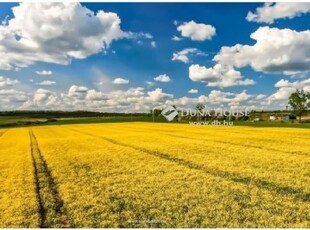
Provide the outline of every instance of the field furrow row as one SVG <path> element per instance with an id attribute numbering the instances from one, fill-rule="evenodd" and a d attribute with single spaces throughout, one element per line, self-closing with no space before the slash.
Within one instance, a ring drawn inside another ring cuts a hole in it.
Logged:
<path id="1" fill-rule="evenodd" d="M 266 130 L 262 131 L 259 129 L 249 130 L 249 128 L 241 127 L 237 127 L 243 131 L 236 131 L 228 130 L 224 127 L 214 127 L 210 128 L 206 127 L 202 127 L 198 129 L 194 127 L 185 128 L 184 125 L 179 125 L 184 128 L 170 129 L 154 128 L 154 126 L 148 127 L 137 127 L 133 126 L 117 127 L 115 131 L 121 132 L 125 130 L 134 133 L 143 133 L 151 136 L 153 131 L 157 134 L 179 137 L 186 137 L 190 139 L 204 140 L 223 143 L 224 144 L 230 144 L 242 147 L 249 147 L 265 149 L 278 152 L 310 155 L 309 149 L 307 148 L 307 144 L 310 139 L 307 130 L 295 130 L 293 136 L 291 131 L 283 131 L 279 134 L 279 130 L 275 131 Z M 279 149 L 278 146 L 283 144 L 287 145 L 285 149 Z M 268 131 L 268 137 L 262 133 Z M 213 131 L 218 128 L 218 133 Z M 272 138 L 273 142 L 270 142 L 270 138 Z M 280 134 L 281 138 L 277 138 Z M 290 139 L 290 143 L 286 141 Z M 268 146 L 265 144 L 268 143 Z"/>
<path id="2" fill-rule="evenodd" d="M 118 227 L 137 228 L 155 227 L 168 228 L 229 228 L 233 227 L 254 228 L 275 227 L 310 228 L 310 158 L 307 150 L 309 130 L 269 128 L 263 129 L 232 127 L 193 127 L 175 124 L 117 123 L 115 124 L 102 124 L 34 127 L 30 129 L 22 128 L 12 128 L 1 137 L 0 146 L 0 204 L 0 227 L 49 227 L 114 228 Z M 288 143 L 285 149 L 284 139 L 292 136 L 293 141 Z"/>
<path id="3" fill-rule="evenodd" d="M 1 130 L 0 133 L 0 137 L 1 137 L 5 134 L 7 130 Z"/>
<path id="4" fill-rule="evenodd" d="M 70 227 L 70 222 L 67 215 L 65 211 L 64 204 L 60 196 L 57 186 L 45 159 L 43 157 L 37 141 L 35 136 L 32 130 L 30 128 L 29 133 L 31 143 L 31 153 L 33 162 L 34 172 L 34 177 L 39 208 L 40 220 L 40 227 L 46 228 L 49 227 Z"/>
<path id="5" fill-rule="evenodd" d="M 271 151 L 274 153 L 279 153 L 286 154 L 291 156 L 291 154 L 310 156 L 310 152 L 305 152 L 297 151 L 295 150 L 294 152 L 285 150 L 283 149 L 275 148 L 271 148 L 265 145 L 260 145 L 250 144 L 239 142 L 227 141 L 223 141 L 223 139 L 215 139 L 213 136 L 213 139 L 208 139 L 204 137 L 195 137 L 180 135 L 172 134 L 168 134 L 166 133 L 162 135 L 165 135 L 171 137 L 184 139 L 204 141 L 204 140 L 213 143 L 218 143 L 226 145 L 231 145 L 236 146 L 242 148 L 246 147 L 260 149 L 264 149 L 270 151 Z"/>
<path id="6" fill-rule="evenodd" d="M 0 146 L 0 214 L 0 228 L 34 228 L 39 227 L 40 220 L 39 216 L 35 190 L 33 171 L 30 148 L 30 142 L 27 129 L 20 128 L 18 129 L 11 129 L 1 137 Z"/>
<path id="7" fill-rule="evenodd" d="M 174 157 L 187 160 L 199 165 L 202 165 L 217 171 L 224 171 L 234 175 L 239 175 L 240 177 L 251 178 L 258 181 L 267 181 L 273 184 L 277 184 L 281 187 L 286 188 L 288 187 L 295 191 L 302 191 L 306 194 L 310 193 L 310 172 L 309 168 L 310 162 L 310 157 L 306 154 L 286 153 L 276 152 L 263 148 L 255 148 L 247 146 L 229 144 L 230 139 L 226 139 L 224 143 L 214 141 L 213 137 L 197 139 L 197 137 L 168 137 L 164 134 L 159 135 L 150 133 L 144 133 L 138 134 L 132 131 L 126 132 L 123 130 L 113 129 L 113 132 L 103 132 L 100 127 L 95 128 L 89 127 L 86 129 L 82 126 L 75 129 L 83 131 L 112 139 L 116 139 L 122 143 L 129 144 L 144 148 L 151 151 L 168 153 Z"/>
<path id="8" fill-rule="evenodd" d="M 310 193 L 307 193 L 300 189 L 288 186 L 283 186 L 272 182 L 251 177 L 243 177 L 240 175 L 217 169 L 211 168 L 206 165 L 198 164 L 192 161 L 185 159 L 179 158 L 174 156 L 169 153 L 165 153 L 126 143 L 102 136 L 103 135 L 96 135 L 86 132 L 79 130 L 73 129 L 69 129 L 87 135 L 98 138 L 101 138 L 113 144 L 131 148 L 163 159 L 170 161 L 189 168 L 190 169 L 194 169 L 202 171 L 213 176 L 220 177 L 224 179 L 230 180 L 234 182 L 241 183 L 247 185 L 253 185 L 259 188 L 268 190 L 276 192 L 282 194 L 287 195 L 291 195 L 295 197 L 295 199 L 299 199 L 303 201 L 310 201 Z"/>

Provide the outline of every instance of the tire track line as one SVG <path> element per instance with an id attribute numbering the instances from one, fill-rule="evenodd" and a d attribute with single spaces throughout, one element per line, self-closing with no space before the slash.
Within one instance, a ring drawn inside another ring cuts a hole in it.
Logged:
<path id="1" fill-rule="evenodd" d="M 237 147 L 243 147 L 256 148 L 256 149 L 272 151 L 284 154 L 289 154 L 289 155 L 293 154 L 303 156 L 309 156 L 309 154 L 305 153 L 290 151 L 286 151 L 268 147 L 264 146 L 253 145 L 249 144 L 235 143 L 218 140 L 214 140 L 204 139 L 192 137 L 186 137 L 181 135 L 169 134 L 166 133 L 162 135 L 178 138 L 183 139 L 188 139 L 198 141 L 206 141 L 215 143 L 219 143 L 229 145 L 233 145 Z"/>
<path id="2" fill-rule="evenodd" d="M 246 147 L 253 148 L 261 150 L 265 149 L 269 151 L 272 151 L 277 152 L 281 154 L 287 154 L 291 155 L 292 154 L 302 156 L 309 156 L 309 154 L 305 152 L 297 151 L 290 151 L 280 150 L 275 148 L 250 144 L 237 143 L 231 142 L 221 141 L 223 140 L 211 139 L 201 138 L 184 136 L 176 134 L 171 134 L 175 132 L 160 130 L 161 135 L 163 135 L 178 138 L 187 139 L 206 142 L 206 141 L 214 143 L 219 143 L 227 145 L 233 145 L 237 147 Z M 139 127 L 140 128 L 126 127 L 127 131 L 128 129 L 135 133 L 140 133 L 140 130 L 147 131 L 147 130 L 148 129 Z M 122 129 L 116 130 L 114 128 L 113 132 L 117 131 L 118 132 L 122 132 L 122 130 L 126 130 L 123 127 Z M 224 136 L 222 135 L 216 135 L 216 137 L 220 138 Z M 195 135 L 200 133 L 195 132 Z"/>
<path id="3" fill-rule="evenodd" d="M 64 203 L 61 197 L 54 179 L 51 174 L 51 172 L 42 154 L 40 149 L 36 138 L 32 130 L 29 128 L 29 133 L 31 144 L 31 152 L 34 171 L 35 187 L 39 207 L 40 221 L 40 228 L 49 228 L 53 227 L 62 228 L 67 228 L 71 227 L 71 225 L 68 216 L 64 207 Z"/>
<path id="4" fill-rule="evenodd" d="M 3 130 L 5 131 L 0 132 L 0 139 L 7 131 L 8 130 Z"/>
<path id="5" fill-rule="evenodd" d="M 310 202 L 310 193 L 305 192 L 301 189 L 288 186 L 279 185 L 279 184 L 272 182 L 256 178 L 248 177 L 243 177 L 237 174 L 225 171 L 212 168 L 184 159 L 173 156 L 169 154 L 160 152 L 155 150 L 151 150 L 133 145 L 120 142 L 114 139 L 96 135 L 82 131 L 66 127 L 67 129 L 90 136 L 103 139 L 113 144 L 134 149 L 153 156 L 173 162 L 186 167 L 192 169 L 198 170 L 210 175 L 246 185 L 254 185 L 261 189 L 265 189 L 269 191 L 275 192 L 282 195 L 289 195 L 293 196 L 297 200 L 305 202 Z"/>
<path id="6" fill-rule="evenodd" d="M 298 151 L 290 151 L 280 150 L 275 148 L 263 146 L 256 145 L 250 144 L 237 143 L 224 141 L 216 139 L 211 139 L 192 137 L 184 136 L 176 134 L 173 134 L 174 132 L 162 130 L 160 130 L 161 134 L 167 136 L 178 138 L 194 140 L 199 141 L 206 141 L 214 143 L 219 143 L 229 145 L 233 145 L 237 147 L 245 147 L 254 148 L 262 150 L 265 149 L 269 151 L 272 151 L 277 152 L 283 154 L 293 154 L 303 156 L 309 156 L 309 154 L 304 152 Z M 136 128 L 129 127 L 127 128 L 134 132 L 139 133 L 139 129 L 138 131 Z M 224 136 L 222 135 L 216 135 L 217 138 L 221 138 Z M 140 130 L 141 130 L 148 131 L 146 130 L 148 129 L 139 127 Z M 194 132 L 193 133 L 194 135 L 198 135 L 202 133 Z"/>

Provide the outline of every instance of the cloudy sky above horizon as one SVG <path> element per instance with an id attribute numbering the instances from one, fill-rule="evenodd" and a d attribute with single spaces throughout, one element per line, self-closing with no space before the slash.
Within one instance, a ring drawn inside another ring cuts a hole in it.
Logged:
<path id="1" fill-rule="evenodd" d="M 190 3 L 42 3 L 0 3 L 0 110 L 82 110 L 123 112 L 144 111 L 169 104 L 190 108 L 201 102 L 212 108 L 285 109 L 289 95 L 298 88 L 310 92 L 310 3 Z"/>

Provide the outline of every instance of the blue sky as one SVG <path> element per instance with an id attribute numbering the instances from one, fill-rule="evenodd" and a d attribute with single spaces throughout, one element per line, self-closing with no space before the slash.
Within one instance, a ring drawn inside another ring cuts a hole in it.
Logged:
<path id="1" fill-rule="evenodd" d="M 80 109 L 102 111 L 146 111 L 154 107 L 174 104 L 184 107 L 191 107 L 200 102 L 210 107 L 229 107 L 233 108 L 248 107 L 254 109 L 276 109 L 285 107 L 289 94 L 297 89 L 310 90 L 309 70 L 310 66 L 310 24 L 310 3 L 278 3 L 274 4 L 252 3 L 71 3 L 61 3 L 1 3 L 0 18 L 0 53 L 3 58 L 0 62 L 0 110 L 29 109 L 60 109 L 69 110 Z"/>

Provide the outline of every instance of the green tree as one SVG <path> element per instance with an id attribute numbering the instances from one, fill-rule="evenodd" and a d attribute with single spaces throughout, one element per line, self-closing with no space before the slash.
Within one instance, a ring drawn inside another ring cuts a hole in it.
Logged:
<path id="1" fill-rule="evenodd" d="M 302 90 L 296 90 L 296 92 L 292 93 L 289 98 L 289 104 L 291 107 L 294 115 L 298 116 L 299 118 L 299 122 L 301 121 L 301 117 L 304 113 L 306 110 L 310 108 L 310 93 L 306 93 Z"/>

